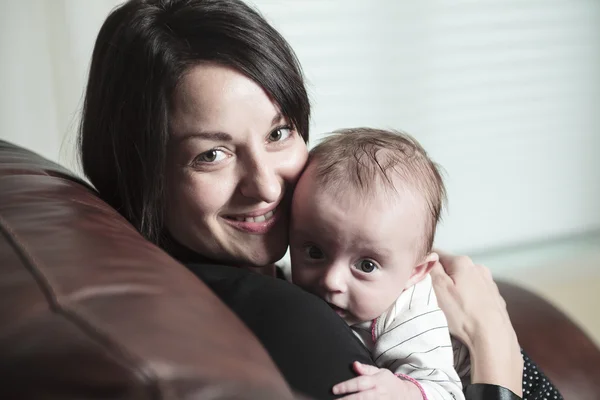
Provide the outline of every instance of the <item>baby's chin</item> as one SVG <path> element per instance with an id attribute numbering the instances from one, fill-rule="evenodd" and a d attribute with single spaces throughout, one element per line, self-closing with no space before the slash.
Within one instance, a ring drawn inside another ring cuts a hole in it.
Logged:
<path id="1" fill-rule="evenodd" d="M 342 317 L 345 322 L 350 326 L 359 325 L 366 322 L 366 321 L 361 320 L 353 317 L 352 316 L 350 317 Z"/>
<path id="2" fill-rule="evenodd" d="M 366 323 L 370 323 L 378 318 L 384 311 L 375 315 L 358 315 L 354 313 L 350 310 L 344 310 L 343 315 L 338 314 L 343 318 L 346 323 L 350 326 L 358 325 Z"/>

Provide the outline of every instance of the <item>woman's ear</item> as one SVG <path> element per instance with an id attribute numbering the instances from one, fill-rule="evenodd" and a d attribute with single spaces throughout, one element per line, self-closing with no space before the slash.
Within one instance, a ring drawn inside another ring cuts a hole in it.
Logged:
<path id="1" fill-rule="evenodd" d="M 425 256 L 419 264 L 415 266 L 413 270 L 411 275 L 405 285 L 405 289 L 406 289 L 414 285 L 423 279 L 430 271 L 433 267 L 439 260 L 438 254 L 434 252 L 431 252 Z"/>

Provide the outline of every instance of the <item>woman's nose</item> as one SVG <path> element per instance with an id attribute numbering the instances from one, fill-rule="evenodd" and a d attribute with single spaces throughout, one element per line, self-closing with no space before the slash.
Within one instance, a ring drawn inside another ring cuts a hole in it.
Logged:
<path id="1" fill-rule="evenodd" d="M 250 164 L 245 172 L 245 176 L 241 183 L 240 189 L 243 196 L 267 203 L 273 203 L 280 199 L 282 189 L 282 181 L 278 175 L 276 168 L 269 163 L 257 161 Z"/>

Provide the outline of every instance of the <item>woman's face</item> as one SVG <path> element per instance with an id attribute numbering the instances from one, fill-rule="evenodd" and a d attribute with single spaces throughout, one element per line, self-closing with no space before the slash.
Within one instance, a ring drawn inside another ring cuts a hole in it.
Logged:
<path id="1" fill-rule="evenodd" d="M 288 244 L 289 212 L 293 187 L 307 160 L 307 148 L 302 138 L 280 113 L 278 108 L 260 86 L 242 74 L 230 68 L 213 64 L 204 64 L 191 68 L 180 83 L 174 96 L 174 106 L 170 122 L 171 133 L 167 164 L 167 201 L 166 224 L 171 235 L 182 244 L 208 258 L 241 266 L 263 266 L 276 261 L 284 255 Z"/>

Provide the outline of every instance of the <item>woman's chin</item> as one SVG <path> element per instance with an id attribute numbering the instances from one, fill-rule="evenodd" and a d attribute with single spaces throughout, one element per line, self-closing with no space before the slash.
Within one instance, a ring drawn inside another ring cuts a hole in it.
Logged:
<path id="1" fill-rule="evenodd" d="M 261 268 L 265 266 L 269 266 L 280 260 L 285 254 L 287 250 L 287 244 L 282 245 L 272 246 L 265 247 L 251 251 L 246 254 L 247 258 L 242 262 L 247 266 L 253 268 Z"/>
<path id="2" fill-rule="evenodd" d="M 267 234 L 260 236 L 244 237 L 247 241 L 245 246 L 241 246 L 236 252 L 246 266 L 261 267 L 268 265 L 273 264 L 283 258 L 288 248 L 289 238 L 287 227 L 282 225 L 281 227 L 277 227 Z"/>

